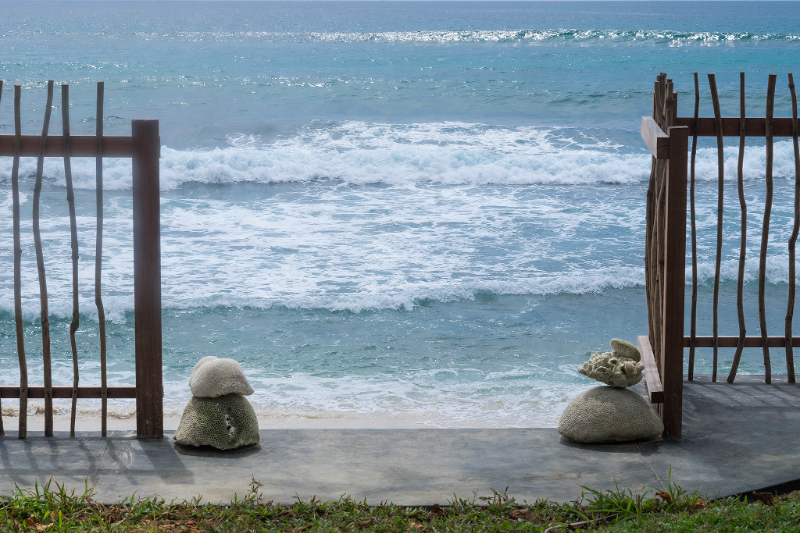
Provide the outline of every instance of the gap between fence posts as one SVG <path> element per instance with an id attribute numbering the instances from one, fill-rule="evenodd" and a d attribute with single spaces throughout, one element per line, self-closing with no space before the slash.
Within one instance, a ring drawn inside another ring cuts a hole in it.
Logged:
<path id="1" fill-rule="evenodd" d="M 132 120 L 132 168 L 134 251 L 134 301 L 135 307 L 136 399 L 137 438 L 163 438 L 162 328 L 161 311 L 160 217 L 159 162 L 160 145 L 158 120 Z"/>

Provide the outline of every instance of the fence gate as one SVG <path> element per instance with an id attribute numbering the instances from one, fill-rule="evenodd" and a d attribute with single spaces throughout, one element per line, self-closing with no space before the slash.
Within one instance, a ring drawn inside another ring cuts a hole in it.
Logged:
<path id="1" fill-rule="evenodd" d="M 160 148 L 158 120 L 132 120 L 130 136 L 103 136 L 103 82 L 97 84 L 96 136 L 71 136 L 69 129 L 69 85 L 62 84 L 63 133 L 60 137 L 48 134 L 53 95 L 53 80 L 47 83 L 47 101 L 41 135 L 21 135 L 21 85 L 14 85 L 14 135 L 0 135 L 0 156 L 13 157 L 12 174 L 14 262 L 14 302 L 17 346 L 21 385 L 0 387 L 0 398 L 20 398 L 18 438 L 27 438 L 27 398 L 43 398 L 45 403 L 45 436 L 53 436 L 53 398 L 72 398 L 70 435 L 75 436 L 76 404 L 78 398 L 101 398 L 101 434 L 107 435 L 107 398 L 135 398 L 137 433 L 138 438 L 163 438 L 163 410 L 160 241 L 159 160 Z M 132 158 L 135 339 L 135 386 L 108 387 L 106 383 L 106 349 L 105 318 L 101 293 L 103 208 L 102 162 L 103 157 Z M 70 341 L 73 358 L 73 386 L 53 387 L 52 383 L 48 302 L 42 244 L 39 232 L 39 202 L 45 157 L 61 157 L 64 161 L 67 196 L 69 206 L 73 273 L 73 317 L 70 326 Z M 78 357 L 75 335 L 79 325 L 78 286 L 78 243 L 71 170 L 71 157 L 96 157 L 97 232 L 96 241 L 95 292 L 101 343 L 101 387 L 79 386 Z M 33 200 L 33 228 L 40 290 L 42 346 L 44 369 L 44 386 L 28 386 L 27 362 L 24 344 L 21 297 L 21 274 L 19 164 L 21 157 L 36 157 L 38 161 Z M 5 435 L 0 417 L 0 435 Z M 0 100 L 4 83 L 0 79 Z"/>
<path id="2" fill-rule="evenodd" d="M 677 112 L 677 95 L 670 80 L 663 73 L 658 76 L 653 94 L 654 112 L 652 117 L 641 117 L 641 135 L 652 154 L 652 168 L 647 194 L 647 207 L 645 265 L 649 331 L 647 336 L 639 336 L 638 342 L 646 369 L 646 381 L 651 399 L 664 422 L 666 438 L 681 438 L 684 348 L 689 348 L 687 380 L 693 380 L 695 347 L 713 347 L 712 381 L 717 381 L 718 353 L 719 347 L 735 347 L 736 351 L 727 381 L 733 384 L 744 347 L 761 347 L 764 357 L 765 383 L 771 383 L 770 347 L 785 348 L 788 383 L 795 383 L 793 348 L 800 346 L 800 337 L 793 336 L 792 328 L 795 294 L 795 246 L 800 228 L 800 152 L 798 148 L 797 102 L 792 74 L 787 75 L 792 103 L 792 118 L 774 118 L 774 104 L 777 75 L 769 74 L 765 118 L 747 118 L 745 112 L 745 74 L 740 74 L 740 117 L 722 118 L 714 73 L 707 75 L 715 117 L 698 117 L 700 95 L 698 75 L 694 74 L 695 98 L 694 117 L 678 117 Z M 765 299 L 766 262 L 773 188 L 773 143 L 775 137 L 793 137 L 795 170 L 794 220 L 788 245 L 789 265 L 789 291 L 783 336 L 768 336 Z M 696 335 L 697 284 L 697 255 L 695 209 L 695 157 L 698 136 L 716 137 L 718 161 L 718 200 L 712 336 Z M 741 233 L 737 288 L 738 336 L 718 336 L 718 312 L 722 241 L 724 170 L 724 136 L 740 137 L 737 177 L 741 224 Z M 758 291 L 760 336 L 746 336 L 743 301 L 746 246 L 747 211 L 743 185 L 743 167 L 746 137 L 764 137 L 766 142 L 765 203 L 759 261 Z M 690 336 L 684 334 L 684 311 L 687 204 L 687 184 L 689 188 L 690 224 L 692 256 L 692 287 Z M 692 136 L 691 164 L 688 155 L 688 136 Z"/>

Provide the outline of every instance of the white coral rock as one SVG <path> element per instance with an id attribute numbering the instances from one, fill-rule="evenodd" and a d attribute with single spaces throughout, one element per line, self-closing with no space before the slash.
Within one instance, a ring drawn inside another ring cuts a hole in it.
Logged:
<path id="1" fill-rule="evenodd" d="M 189 385 L 193 396 L 201 398 L 214 398 L 229 394 L 251 395 L 254 391 L 249 383 L 240 364 L 235 360 L 227 358 L 219 358 L 212 356 L 207 356 L 198 361 L 189 380 Z"/>
<path id="2" fill-rule="evenodd" d="M 637 347 L 630 343 L 621 339 L 614 338 L 610 342 L 612 349 L 621 357 L 629 358 L 638 363 L 641 359 L 641 355 Z"/>
<path id="3" fill-rule="evenodd" d="M 579 367 L 578 370 L 581 374 L 614 387 L 623 388 L 633 385 L 641 381 L 644 365 L 631 359 L 619 356 L 618 352 L 606 352 L 602 354 L 592 354 L 591 359 Z"/>

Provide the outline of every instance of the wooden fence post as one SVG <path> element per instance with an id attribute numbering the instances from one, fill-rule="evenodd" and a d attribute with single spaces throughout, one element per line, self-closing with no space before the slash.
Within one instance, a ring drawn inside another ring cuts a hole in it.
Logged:
<path id="1" fill-rule="evenodd" d="M 683 126 L 668 128 L 669 144 L 669 158 L 667 168 L 666 201 L 664 285 L 662 325 L 662 343 L 664 399 L 662 417 L 665 428 L 665 437 L 669 439 L 681 439 L 682 421 L 683 361 L 686 230 L 688 128 Z"/>
<path id="2" fill-rule="evenodd" d="M 159 166 L 160 144 L 158 120 L 132 120 L 132 179 L 133 201 L 135 337 L 137 438 L 163 438 L 163 402 L 160 238 L 160 207 Z"/>

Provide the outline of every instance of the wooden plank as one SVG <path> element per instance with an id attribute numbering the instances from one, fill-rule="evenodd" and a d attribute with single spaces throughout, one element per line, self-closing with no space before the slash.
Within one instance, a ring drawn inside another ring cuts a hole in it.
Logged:
<path id="1" fill-rule="evenodd" d="M 664 398 L 663 387 L 654 356 L 649 340 L 647 336 L 637 336 L 637 345 L 642 357 L 642 362 L 645 367 L 645 379 L 650 398 L 650 403 L 663 403 Z"/>
<path id="2" fill-rule="evenodd" d="M 101 156 L 105 157 L 120 158 L 132 158 L 132 137 L 116 136 L 103 136 Z M 98 153 L 98 142 L 96 136 L 70 136 L 72 157 L 96 157 Z M 38 155 L 41 136 L 23 135 L 21 138 L 20 157 L 34 157 Z M 64 141 L 62 136 L 48 136 L 44 152 L 44 157 L 64 157 Z M 14 135 L 0 135 L 0 156 L 14 156 Z"/>
<path id="3" fill-rule="evenodd" d="M 108 398 L 119 399 L 131 398 L 136 398 L 137 394 L 136 387 L 121 387 L 107 387 Z M 101 398 L 101 387 L 97 386 L 85 386 L 78 388 L 78 398 Z M 73 387 L 69 386 L 52 386 L 53 398 L 60 398 L 67 399 L 72 398 Z M 19 398 L 19 394 L 20 388 L 16 386 L 2 386 L 0 389 L 0 398 Z M 28 387 L 28 398 L 44 398 L 44 387 Z"/>
<path id="4" fill-rule="evenodd" d="M 765 373 L 765 380 L 767 384 L 771 383 L 771 365 L 768 342 L 765 295 L 766 268 L 771 210 L 774 188 L 773 184 L 774 118 L 774 101 L 776 85 L 776 74 L 770 74 L 768 81 L 765 127 L 766 131 L 766 141 L 765 145 L 766 157 L 766 167 L 765 171 L 766 193 L 764 213 L 762 220 L 762 235 L 759 265 L 758 294 L 760 332 L 763 340 L 762 345 Z"/>
<path id="5" fill-rule="evenodd" d="M 35 181 L 32 214 L 32 223 L 40 292 L 41 326 L 45 399 L 44 412 L 44 436 L 53 436 L 53 415 L 51 390 L 52 386 L 51 349 L 49 319 L 48 296 L 42 242 L 40 232 L 40 200 L 43 176 L 44 152 L 48 135 L 52 104 L 54 80 L 49 80 L 47 84 L 47 99 L 42 133 L 37 154 L 37 169 Z"/>
<path id="6" fill-rule="evenodd" d="M 65 179 L 70 220 L 71 240 L 71 251 L 73 282 L 73 314 L 69 329 L 70 341 L 73 359 L 73 390 L 71 410 L 70 437 L 74 437 L 77 413 L 77 390 L 79 386 L 79 375 L 78 352 L 76 338 L 76 333 L 80 325 L 79 317 L 80 313 L 79 304 L 78 269 L 79 251 L 77 231 L 76 213 L 71 168 L 71 148 L 70 144 L 71 138 L 69 123 L 69 84 L 62 84 L 62 128 L 64 140 L 64 148 L 65 154 L 64 159 Z"/>
<path id="7" fill-rule="evenodd" d="M 137 398 L 137 438 L 163 438 L 162 328 L 161 305 L 159 147 L 159 122 L 155 120 L 132 120 L 133 153 L 132 170 L 133 180 L 134 280 L 136 381 L 138 392 Z"/>
<path id="8" fill-rule="evenodd" d="M 692 135 L 692 143 L 690 165 L 690 190 L 689 194 L 690 212 L 690 222 L 692 257 L 691 263 L 692 269 L 692 286 L 690 316 L 690 336 L 693 340 L 696 336 L 697 297 L 698 295 L 697 250 L 696 227 L 696 204 L 695 200 L 696 178 L 696 156 L 698 137 L 697 135 Z M 695 124 L 699 116 L 699 105 L 700 97 L 698 72 L 693 73 L 695 93 L 694 118 Z M 688 380 L 692 382 L 694 373 L 695 351 L 695 347 L 692 343 L 690 346 L 688 368 Z"/>
<path id="9" fill-rule="evenodd" d="M 643 116 L 641 120 L 641 136 L 653 155 L 657 159 L 666 159 L 669 154 L 669 137 L 661 129 L 652 117 Z"/>
<path id="10" fill-rule="evenodd" d="M 683 355 L 686 236 L 686 228 L 688 145 L 688 128 L 672 126 L 667 132 L 670 138 L 670 150 L 667 170 L 664 281 L 664 291 L 662 321 L 662 351 L 663 365 L 662 382 L 664 387 L 663 420 L 665 429 L 664 434 L 666 439 L 681 439 L 682 425 Z"/>
<path id="11" fill-rule="evenodd" d="M 743 350 L 746 333 L 746 327 L 743 300 L 743 289 L 745 268 L 747 223 L 747 209 L 743 181 L 743 168 L 746 140 L 745 121 L 740 119 L 740 139 L 737 170 L 737 188 L 741 215 L 740 248 L 737 282 L 737 311 L 739 330 L 739 336 L 735 353 L 727 381 L 732 384 L 735 379 Z M 745 81 L 745 72 L 740 72 L 740 117 L 745 118 L 746 114 Z"/>
<path id="12" fill-rule="evenodd" d="M 717 215 L 715 269 L 712 310 L 712 328 L 715 341 L 713 350 L 712 367 L 712 382 L 716 382 L 718 363 L 718 344 L 717 344 L 719 320 L 718 314 L 722 251 L 724 202 L 724 143 L 721 131 L 721 111 L 717 88 L 714 74 L 708 74 L 709 83 L 712 99 L 712 103 L 715 115 L 715 127 L 717 135 L 718 179 L 718 198 Z"/>
<path id="13" fill-rule="evenodd" d="M 739 336 L 720 336 L 718 347 L 733 348 L 737 347 Z M 749 348 L 753 348 L 762 347 L 763 339 L 759 336 L 746 336 L 744 342 L 744 347 Z M 713 336 L 698 336 L 695 340 L 695 346 L 704 348 L 713 347 Z M 768 336 L 768 343 L 769 347 L 785 347 L 786 338 L 782 336 Z M 800 337 L 795 337 L 792 338 L 792 347 L 800 347 Z M 690 347 L 690 337 L 686 336 L 683 341 L 683 347 Z"/>
<path id="14" fill-rule="evenodd" d="M 24 343 L 24 334 L 21 295 L 21 256 L 20 233 L 20 202 L 18 176 L 20 157 L 21 133 L 21 87 L 18 83 L 14 85 L 14 92 L 15 140 L 12 167 L 12 202 L 14 262 L 14 288 L 15 310 L 16 341 L 20 371 L 20 388 L 21 392 L 18 396 L 20 412 L 18 430 L 18 438 L 23 439 L 27 437 L 27 415 L 28 379 L 26 357 Z"/>
<path id="15" fill-rule="evenodd" d="M 788 383 L 795 383 L 794 357 L 792 347 L 790 346 L 792 337 L 792 326 L 795 302 L 796 280 L 795 247 L 800 230 L 800 132 L 798 132 L 798 108 L 795 87 L 792 73 L 788 73 L 789 85 L 792 103 L 793 125 L 793 141 L 795 172 L 794 207 L 794 217 L 793 230 L 788 242 L 789 262 L 789 287 L 787 303 L 787 313 L 785 319 L 786 357 Z"/>
<path id="16" fill-rule="evenodd" d="M 766 137 L 766 119 L 762 117 L 745 118 L 745 135 L 749 137 Z M 792 137 L 792 119 L 788 117 L 782 117 L 780 118 L 773 118 L 773 136 L 778 137 Z M 697 136 L 716 137 L 715 119 L 712 117 L 698 117 Z M 736 117 L 723 118 L 722 119 L 722 128 L 723 136 L 736 137 L 740 137 L 740 119 Z M 689 127 L 689 135 L 694 135 L 694 117 L 677 117 L 676 121 L 676 125 Z"/>
<path id="17" fill-rule="evenodd" d="M 97 85 L 97 101 L 96 124 L 97 147 L 96 168 L 96 241 L 95 264 L 95 303 L 97 308 L 100 340 L 101 386 L 101 436 L 107 436 L 107 363 L 106 359 L 107 351 L 107 345 L 104 308 L 102 300 L 102 246 L 103 224 L 103 161 L 102 157 L 103 139 L 103 120 L 104 82 L 100 81 Z"/>

